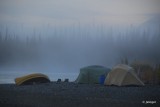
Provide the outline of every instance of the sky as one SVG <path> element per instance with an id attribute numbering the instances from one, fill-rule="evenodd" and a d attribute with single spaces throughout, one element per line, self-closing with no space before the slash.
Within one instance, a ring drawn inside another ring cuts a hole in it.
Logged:
<path id="1" fill-rule="evenodd" d="M 101 23 L 111 25 L 127 25 L 134 24 L 138 25 L 141 24 L 155 15 L 160 14 L 160 0 L 0 0 L 0 23 L 1 25 L 5 25 L 16 24 L 14 25 L 22 24 L 26 26 L 41 26 L 46 24 L 55 25 L 63 25 L 61 26 L 77 23 L 85 24 L 88 23 Z"/>
<path id="2" fill-rule="evenodd" d="M 136 26 L 147 25 L 143 23 L 149 22 L 149 27 L 152 22 L 157 23 L 157 21 L 148 21 L 156 16 L 160 15 L 160 0 L 0 0 L 0 35 L 2 35 L 3 39 L 11 35 L 21 37 L 25 39 L 25 43 L 15 41 L 18 44 L 11 45 L 6 43 L 6 48 L 0 47 L 0 58 L 6 60 L 6 66 L 2 59 L 0 62 L 1 70 L 2 66 L 8 70 L 30 71 L 55 72 L 74 72 L 78 73 L 80 68 L 85 66 L 92 65 L 99 65 L 111 67 L 115 64 L 119 63 L 122 58 L 127 56 L 133 60 L 138 58 L 145 59 L 152 59 L 157 61 L 159 57 L 160 50 L 156 49 L 159 45 L 159 40 L 155 37 L 159 37 L 159 27 L 157 28 L 158 33 L 156 34 L 151 32 L 151 29 L 147 29 L 147 33 L 140 29 Z M 28 42 L 31 43 L 35 35 L 39 38 L 40 37 L 45 37 L 49 36 L 53 37 L 45 44 L 40 44 L 37 46 L 33 44 L 26 45 L 29 36 L 31 37 L 31 41 Z M 144 42 L 142 38 L 143 34 L 147 34 L 147 37 L 152 36 L 153 42 Z M 137 32 L 132 32 L 132 31 L 135 26 L 138 28 Z M 128 26 L 123 29 L 112 28 L 116 26 L 121 28 L 124 26 Z M 1 78 L 7 78 L 3 75 L 3 72 L 0 72 Z M 155 33 L 155 27 L 150 27 L 153 29 Z M 126 39 L 121 36 L 126 36 Z M 130 25 L 136 25 L 133 27 Z M 128 35 L 131 38 L 127 38 Z M 158 19 L 158 24 L 160 22 Z"/>

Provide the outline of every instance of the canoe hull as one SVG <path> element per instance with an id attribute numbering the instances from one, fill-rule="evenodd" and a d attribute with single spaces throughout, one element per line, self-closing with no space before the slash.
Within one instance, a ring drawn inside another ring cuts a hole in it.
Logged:
<path id="1" fill-rule="evenodd" d="M 47 78 L 49 77 L 43 74 L 37 73 L 36 74 L 32 74 L 21 77 L 16 78 L 15 81 L 16 85 L 28 85 L 41 83 L 45 83 L 50 82 L 49 78 Z"/>

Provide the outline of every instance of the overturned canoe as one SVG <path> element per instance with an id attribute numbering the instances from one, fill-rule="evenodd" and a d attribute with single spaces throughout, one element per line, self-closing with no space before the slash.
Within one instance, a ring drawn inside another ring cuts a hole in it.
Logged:
<path id="1" fill-rule="evenodd" d="M 16 85 L 27 85 L 41 83 L 45 83 L 50 82 L 50 78 L 49 80 L 48 76 L 45 75 L 40 73 L 34 73 L 36 74 L 31 74 L 24 76 L 16 78 L 15 77 L 15 81 Z"/>

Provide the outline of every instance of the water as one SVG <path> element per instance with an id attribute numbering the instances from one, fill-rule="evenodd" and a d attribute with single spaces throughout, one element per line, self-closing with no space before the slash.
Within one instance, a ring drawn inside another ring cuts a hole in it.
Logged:
<path id="1" fill-rule="evenodd" d="M 24 72 L 12 71 L 8 71 L 6 72 L 0 72 L 0 84 L 11 83 L 15 83 L 14 80 L 15 78 L 26 75 L 33 73 L 42 73 L 48 76 L 49 77 L 51 81 L 57 81 L 57 79 L 60 79 L 58 78 L 62 79 L 63 82 L 67 77 L 69 80 L 70 81 L 75 81 L 76 77 L 77 79 L 78 73 L 57 73 L 47 72 L 43 73 L 44 72 Z"/>

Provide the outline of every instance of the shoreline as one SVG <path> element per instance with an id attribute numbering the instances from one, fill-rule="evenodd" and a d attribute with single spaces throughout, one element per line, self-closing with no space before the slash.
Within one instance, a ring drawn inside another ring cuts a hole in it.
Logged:
<path id="1" fill-rule="evenodd" d="M 132 86 L 128 87 L 106 86 L 98 84 L 79 84 L 72 82 L 59 82 L 61 83 L 54 82 L 50 82 L 52 83 L 48 83 L 32 85 L 17 86 L 14 84 L 0 84 L 0 105 L 4 105 L 1 107 L 38 107 L 67 107 L 71 106 L 76 107 L 106 107 L 120 107 L 124 106 L 126 107 L 130 106 L 131 107 L 142 107 L 147 105 L 154 106 L 154 107 L 160 105 L 160 86 L 158 85 L 148 85 L 141 87 L 134 87 Z M 151 103 L 153 102 L 147 103 L 146 101 L 156 101 L 156 103 L 152 104 Z M 146 103 L 144 103 L 145 100 Z"/>

